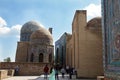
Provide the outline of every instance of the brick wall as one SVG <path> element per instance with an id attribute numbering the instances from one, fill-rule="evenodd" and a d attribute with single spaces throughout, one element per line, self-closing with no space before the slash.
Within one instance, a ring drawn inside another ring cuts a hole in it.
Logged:
<path id="1" fill-rule="evenodd" d="M 14 62 L 1 62 L 0 65 L 0 69 L 15 69 L 16 66 L 19 66 L 19 75 L 22 76 L 26 76 L 30 75 L 30 76 L 34 75 L 33 76 L 35 75 L 39 75 L 43 74 L 43 69 L 46 64 L 46 63 L 28 63 Z M 48 65 L 50 69 L 50 64 L 47 63 Z"/>

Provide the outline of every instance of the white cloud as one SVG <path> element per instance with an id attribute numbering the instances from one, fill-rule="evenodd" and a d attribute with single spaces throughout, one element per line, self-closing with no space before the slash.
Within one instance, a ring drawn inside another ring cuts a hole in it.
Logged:
<path id="1" fill-rule="evenodd" d="M 0 35 L 6 34 L 10 32 L 10 28 L 6 27 L 0 27 Z"/>
<path id="2" fill-rule="evenodd" d="M 22 26 L 23 25 L 20 25 L 18 24 L 11 27 L 8 27 L 6 22 L 1 16 L 0 19 L 0 37 L 4 37 L 13 36 L 19 38 L 20 34 L 20 30 Z"/>
<path id="3" fill-rule="evenodd" d="M 1 17 L 0 18 L 0 27 L 3 27 L 7 25 L 5 20 Z"/>
<path id="4" fill-rule="evenodd" d="M 20 35 L 20 32 L 22 25 L 14 25 L 16 26 L 13 26 L 10 28 L 10 32 L 8 32 L 12 35 L 15 35 L 18 39 Z"/>
<path id="5" fill-rule="evenodd" d="M 101 14 L 101 4 L 98 5 L 94 4 L 90 4 L 84 8 L 82 9 L 87 10 L 87 17 L 90 19 L 94 17 L 98 17 L 99 16 L 100 18 Z"/>

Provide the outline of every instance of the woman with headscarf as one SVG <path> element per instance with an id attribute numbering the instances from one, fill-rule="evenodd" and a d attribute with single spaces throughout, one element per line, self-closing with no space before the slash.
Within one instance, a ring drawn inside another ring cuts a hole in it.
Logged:
<path id="1" fill-rule="evenodd" d="M 51 67 L 50 71 L 49 80 L 55 80 L 55 71 L 54 67 Z"/>

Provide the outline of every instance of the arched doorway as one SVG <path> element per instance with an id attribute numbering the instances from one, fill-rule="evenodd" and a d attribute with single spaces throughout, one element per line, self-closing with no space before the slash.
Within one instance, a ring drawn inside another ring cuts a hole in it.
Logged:
<path id="1" fill-rule="evenodd" d="M 50 52 L 49 57 L 49 62 L 52 62 L 52 54 Z"/>
<path id="2" fill-rule="evenodd" d="M 63 47 L 62 45 L 62 50 L 61 59 L 61 63 L 62 67 L 64 63 L 64 52 L 63 54 L 64 50 L 63 52 Z"/>
<path id="3" fill-rule="evenodd" d="M 56 51 L 56 61 L 55 59 L 56 63 L 59 63 L 59 48 L 57 48 Z"/>
<path id="4" fill-rule="evenodd" d="M 34 58 L 34 54 L 32 53 L 30 57 L 30 62 L 33 62 Z"/>
<path id="5" fill-rule="evenodd" d="M 39 56 L 39 62 L 43 62 L 43 53 L 40 53 Z"/>

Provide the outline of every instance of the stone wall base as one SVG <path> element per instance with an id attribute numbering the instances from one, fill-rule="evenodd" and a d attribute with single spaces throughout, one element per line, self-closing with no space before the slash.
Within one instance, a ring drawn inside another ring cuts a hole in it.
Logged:
<path id="1" fill-rule="evenodd" d="M 50 69 L 50 63 L 31 63 L 25 62 L 27 63 L 19 62 L 1 62 L 0 65 L 0 69 L 9 70 L 8 73 L 8 75 L 12 75 L 21 76 L 38 76 L 44 73 L 43 70 L 46 64 L 49 66 Z M 14 74 L 14 71 L 16 68 L 17 65 L 19 67 L 19 71 L 17 73 L 15 72 L 17 74 Z"/>
<path id="2" fill-rule="evenodd" d="M 97 76 L 97 80 L 104 80 L 104 76 Z"/>
<path id="3" fill-rule="evenodd" d="M 7 77 L 8 71 L 6 70 L 0 70 L 0 80 L 1 80 Z"/>

